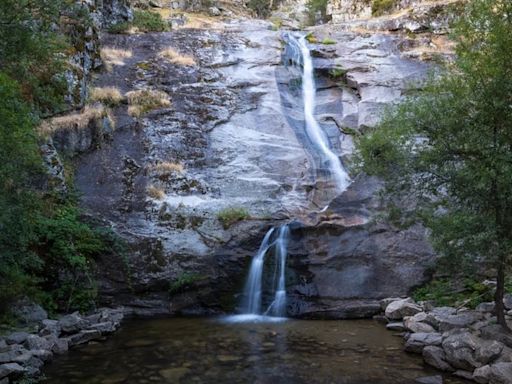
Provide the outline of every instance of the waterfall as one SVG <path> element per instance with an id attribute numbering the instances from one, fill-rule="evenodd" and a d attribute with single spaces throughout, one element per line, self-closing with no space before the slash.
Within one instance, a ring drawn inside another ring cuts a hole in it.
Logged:
<path id="1" fill-rule="evenodd" d="M 290 44 L 295 53 L 293 60 L 296 65 L 302 64 L 302 93 L 304 109 L 305 128 L 306 134 L 319 151 L 319 154 L 327 166 L 335 182 L 338 192 L 343 192 L 349 185 L 350 179 L 339 158 L 330 148 L 328 138 L 320 126 L 314 115 L 316 103 L 316 89 L 314 77 L 314 69 L 311 54 L 306 41 L 306 35 L 299 38 L 289 33 L 287 37 Z"/>
<path id="2" fill-rule="evenodd" d="M 263 239 L 258 251 L 252 260 L 244 292 L 243 312 L 248 315 L 260 315 L 282 317 L 286 316 L 286 266 L 287 248 L 289 233 L 288 225 L 282 225 L 277 231 L 277 236 L 272 240 L 276 229 L 272 228 L 267 232 Z M 275 270 L 272 288 L 273 299 L 269 306 L 262 312 L 263 273 L 265 261 L 265 256 L 272 250 L 275 260 Z"/>

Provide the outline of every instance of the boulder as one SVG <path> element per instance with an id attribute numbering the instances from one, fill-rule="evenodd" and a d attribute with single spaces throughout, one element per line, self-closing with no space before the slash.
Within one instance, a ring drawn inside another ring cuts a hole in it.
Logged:
<path id="1" fill-rule="evenodd" d="M 504 346 L 503 344 L 497 341 L 493 340 L 482 340 L 479 345 L 475 352 L 476 360 L 484 365 L 492 362 L 496 360 L 500 356 Z"/>
<path id="2" fill-rule="evenodd" d="M 426 384 L 443 384 L 443 379 L 441 375 L 438 375 L 434 376 L 422 377 L 415 379 L 415 383 Z"/>
<path id="3" fill-rule="evenodd" d="M 481 337 L 486 339 L 495 340 L 500 342 L 511 348 L 512 348 L 512 335 L 504 332 L 502 327 L 497 324 L 490 324 L 492 325 L 485 326 L 480 329 Z"/>
<path id="4" fill-rule="evenodd" d="M 220 16 L 221 14 L 221 12 L 219 8 L 215 7 L 210 7 L 208 10 L 209 15 L 212 16 Z"/>
<path id="5" fill-rule="evenodd" d="M 454 367 L 465 370 L 472 371 L 476 368 L 481 367 L 483 364 L 476 359 L 475 352 L 478 348 L 480 343 L 483 341 L 468 331 L 460 331 L 452 334 L 442 341 L 442 346 L 446 355 L 447 362 Z"/>
<path id="6" fill-rule="evenodd" d="M 86 329 L 93 330 L 97 330 L 103 334 L 107 334 L 112 333 L 116 331 L 119 323 L 114 323 L 110 321 L 106 321 L 108 322 L 103 322 L 91 325 Z"/>
<path id="7" fill-rule="evenodd" d="M 52 348 L 52 352 L 56 354 L 62 354 L 68 351 L 69 347 L 69 342 L 67 338 L 60 338 L 56 340 Z"/>
<path id="8" fill-rule="evenodd" d="M 497 363 L 490 366 L 489 383 L 494 384 L 512 384 L 512 363 Z"/>
<path id="9" fill-rule="evenodd" d="M 462 311 L 456 314 L 438 318 L 438 328 L 440 332 L 444 332 L 448 331 L 452 329 L 467 328 L 473 324 L 485 318 L 481 312 L 474 311 Z"/>
<path id="10" fill-rule="evenodd" d="M 483 302 L 479 304 L 478 304 L 475 310 L 481 312 L 494 312 L 495 310 L 495 303 L 493 302 Z"/>
<path id="11" fill-rule="evenodd" d="M 422 354 L 425 362 L 430 365 L 440 370 L 445 371 L 453 371 L 453 369 L 446 360 L 446 356 L 443 349 L 441 347 L 432 345 L 424 347 Z"/>
<path id="12" fill-rule="evenodd" d="M 31 325 L 36 324 L 48 318 L 47 312 L 39 305 L 34 303 L 27 300 L 22 301 L 17 303 L 11 310 L 14 316 L 19 320 L 21 324 L 26 325 Z"/>
<path id="13" fill-rule="evenodd" d="M 5 340 L 4 339 L 0 339 L 0 352 L 4 352 L 8 350 L 9 348 Z"/>
<path id="14" fill-rule="evenodd" d="M 380 299 L 380 304 L 382 311 L 385 311 L 389 304 L 390 304 L 393 302 L 403 300 L 403 298 L 397 297 L 392 297 L 390 298 L 385 298 L 381 300 Z M 409 298 L 405 300 L 410 300 L 408 301 L 412 302 L 414 301 L 410 298 Z"/>
<path id="15" fill-rule="evenodd" d="M 51 348 L 51 343 L 46 339 L 42 337 L 33 334 L 28 336 L 24 343 L 25 348 L 29 350 L 39 350 L 43 349 L 46 350 L 50 350 Z"/>
<path id="16" fill-rule="evenodd" d="M 422 353 L 424 347 L 433 345 L 436 346 L 441 345 L 442 341 L 442 335 L 438 333 L 415 333 L 410 335 L 405 345 L 405 351 L 415 353 Z"/>
<path id="17" fill-rule="evenodd" d="M 440 327 L 439 326 L 440 320 L 447 317 L 451 315 L 455 315 L 457 311 L 456 310 L 455 308 L 449 307 L 436 307 L 429 312 L 428 311 L 427 316 L 424 321 L 429 324 L 436 328 Z"/>
<path id="18" fill-rule="evenodd" d="M 101 333 L 97 330 L 83 330 L 76 334 L 72 335 L 71 336 L 67 338 L 69 346 L 70 347 L 86 343 L 93 340 L 101 338 Z"/>
<path id="19" fill-rule="evenodd" d="M 452 375 L 458 377 L 462 378 L 466 380 L 473 380 L 473 373 L 468 371 L 462 370 L 458 370 L 454 372 L 453 371 Z"/>
<path id="20" fill-rule="evenodd" d="M 506 294 L 504 297 L 503 302 L 506 310 L 512 310 L 512 294 Z"/>
<path id="21" fill-rule="evenodd" d="M 73 313 L 65 316 L 59 319 L 59 325 L 62 331 L 66 333 L 75 333 L 85 328 L 89 325 L 86 319 L 82 318 L 78 312 Z"/>
<path id="22" fill-rule="evenodd" d="M 29 333 L 25 332 L 13 332 L 6 337 L 5 341 L 9 344 L 23 344 L 29 335 Z"/>
<path id="23" fill-rule="evenodd" d="M 31 350 L 30 352 L 32 355 L 33 356 L 43 361 L 44 362 L 50 361 L 53 357 L 53 353 L 50 351 L 40 349 L 42 350 Z"/>
<path id="24" fill-rule="evenodd" d="M 45 336 L 53 334 L 54 335 L 59 336 L 61 332 L 61 329 L 59 321 L 47 319 L 42 321 L 43 328 L 40 330 L 39 335 L 41 336 Z"/>
<path id="25" fill-rule="evenodd" d="M 14 377 L 18 377 L 22 375 L 26 372 L 26 369 L 24 368 L 20 365 L 16 363 L 8 363 L 6 364 L 1 364 L 0 367 L 0 379 L 10 376 Z"/>
<path id="26" fill-rule="evenodd" d="M 473 374 L 473 378 L 477 383 L 481 384 L 485 384 L 489 383 L 491 372 L 491 367 L 488 365 L 486 365 L 481 367 L 474 370 Z"/>
<path id="27" fill-rule="evenodd" d="M 385 315 L 390 319 L 395 320 L 399 320 L 407 316 L 413 316 L 418 313 L 422 312 L 422 308 L 418 305 L 413 302 L 409 297 L 408 299 L 404 299 L 391 302 L 386 308 Z"/>
<path id="28" fill-rule="evenodd" d="M 415 320 L 416 316 L 412 316 L 414 317 L 406 317 L 404 320 L 404 324 L 406 329 L 414 333 L 428 333 L 435 332 L 435 329 L 430 325 L 421 321 Z M 420 315 L 426 315 L 423 311 L 417 314 Z M 419 317 L 422 318 L 423 316 Z"/>
<path id="29" fill-rule="evenodd" d="M 20 345 L 16 344 L 15 344 L 10 346 L 9 347 L 6 351 L 0 353 L 0 364 L 3 363 L 8 363 L 13 361 L 19 356 L 28 351 Z"/>

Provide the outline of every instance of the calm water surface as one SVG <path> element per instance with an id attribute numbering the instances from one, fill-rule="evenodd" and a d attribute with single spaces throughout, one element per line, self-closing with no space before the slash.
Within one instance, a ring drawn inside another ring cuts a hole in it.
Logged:
<path id="1" fill-rule="evenodd" d="M 93 383 L 104 384 L 127 383 L 133 384 L 168 383 L 241 383 L 274 384 L 289 383 L 392 384 L 413 383 L 416 378 L 438 374 L 424 365 L 420 356 L 403 353 L 403 340 L 387 331 L 384 326 L 368 320 L 348 321 L 309 321 L 289 320 L 284 322 L 262 323 L 229 323 L 220 319 L 182 318 L 166 319 L 132 320 L 125 322 L 120 331 L 104 342 L 94 343 L 72 351 L 58 358 L 45 369 L 46 383 Z M 448 378 L 444 383 L 463 383 Z"/>

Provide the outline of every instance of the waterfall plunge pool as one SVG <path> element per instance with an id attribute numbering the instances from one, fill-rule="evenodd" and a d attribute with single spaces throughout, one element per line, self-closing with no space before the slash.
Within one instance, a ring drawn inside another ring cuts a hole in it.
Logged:
<path id="1" fill-rule="evenodd" d="M 403 353 L 403 340 L 385 329 L 383 325 L 371 320 L 313 321 L 287 319 L 286 321 L 233 323 L 223 318 L 180 318 L 134 319 L 124 322 L 120 331 L 104 342 L 92 343 L 57 358 L 43 370 L 47 378 L 43 383 L 60 384 L 85 383 L 89 384 L 212 383 L 304 384 L 319 383 L 362 384 L 412 384 L 417 378 L 441 374 L 424 365 L 420 356 Z M 443 383 L 464 383 L 459 380 L 448 378 Z"/>

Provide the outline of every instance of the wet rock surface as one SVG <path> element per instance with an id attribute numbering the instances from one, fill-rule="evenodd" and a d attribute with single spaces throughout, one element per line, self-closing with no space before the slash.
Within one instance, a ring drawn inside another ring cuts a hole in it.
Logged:
<path id="1" fill-rule="evenodd" d="M 94 216 L 111 224 L 129 244 L 129 258 L 123 261 L 107 255 L 99 263 L 102 298 L 107 305 L 123 304 L 140 314 L 175 313 L 212 313 L 233 309 L 249 262 L 268 227 L 283 220 L 298 219 L 292 229 L 294 244 L 290 249 L 289 314 L 302 317 L 345 318 L 368 317 L 378 312 L 378 300 L 390 295 L 403 295 L 426 278 L 425 270 L 435 259 L 420 227 L 399 230 L 388 224 L 371 221 L 381 208 L 375 194 L 381 186 L 375 179 L 359 178 L 345 193 L 334 200 L 324 212 L 318 211 L 336 195 L 326 173 L 304 131 L 302 101 L 297 72 L 285 66 L 287 54 L 282 48 L 281 32 L 271 30 L 271 23 L 247 20 L 218 23 L 218 29 L 186 29 L 165 33 L 133 35 L 103 35 L 102 46 L 130 51 L 130 55 L 110 73 L 100 74 L 96 86 L 116 86 L 123 93 L 136 89 L 157 89 L 167 93 L 171 101 L 170 108 L 153 111 L 139 118 L 129 117 L 124 104 L 114 110 L 117 126 L 111 141 L 96 150 L 78 156 L 76 178 L 83 205 Z M 337 44 L 312 46 L 317 77 L 317 117 L 334 150 L 348 163 L 353 148 L 351 132 L 375 125 L 384 106 L 401 98 L 408 83 L 423 78 L 428 68 L 425 64 L 401 58 L 395 37 L 379 35 L 366 36 L 341 31 L 333 32 Z M 194 58 L 195 65 L 177 65 L 166 61 L 157 54 L 169 46 Z M 221 211 L 242 208 L 249 219 L 225 227 L 218 217 Z M 162 162 L 178 164 L 182 167 L 166 173 L 154 170 Z M 187 282 L 170 294 L 170 285 Z M 148 189 L 160 191 L 158 197 L 148 195 Z"/>

